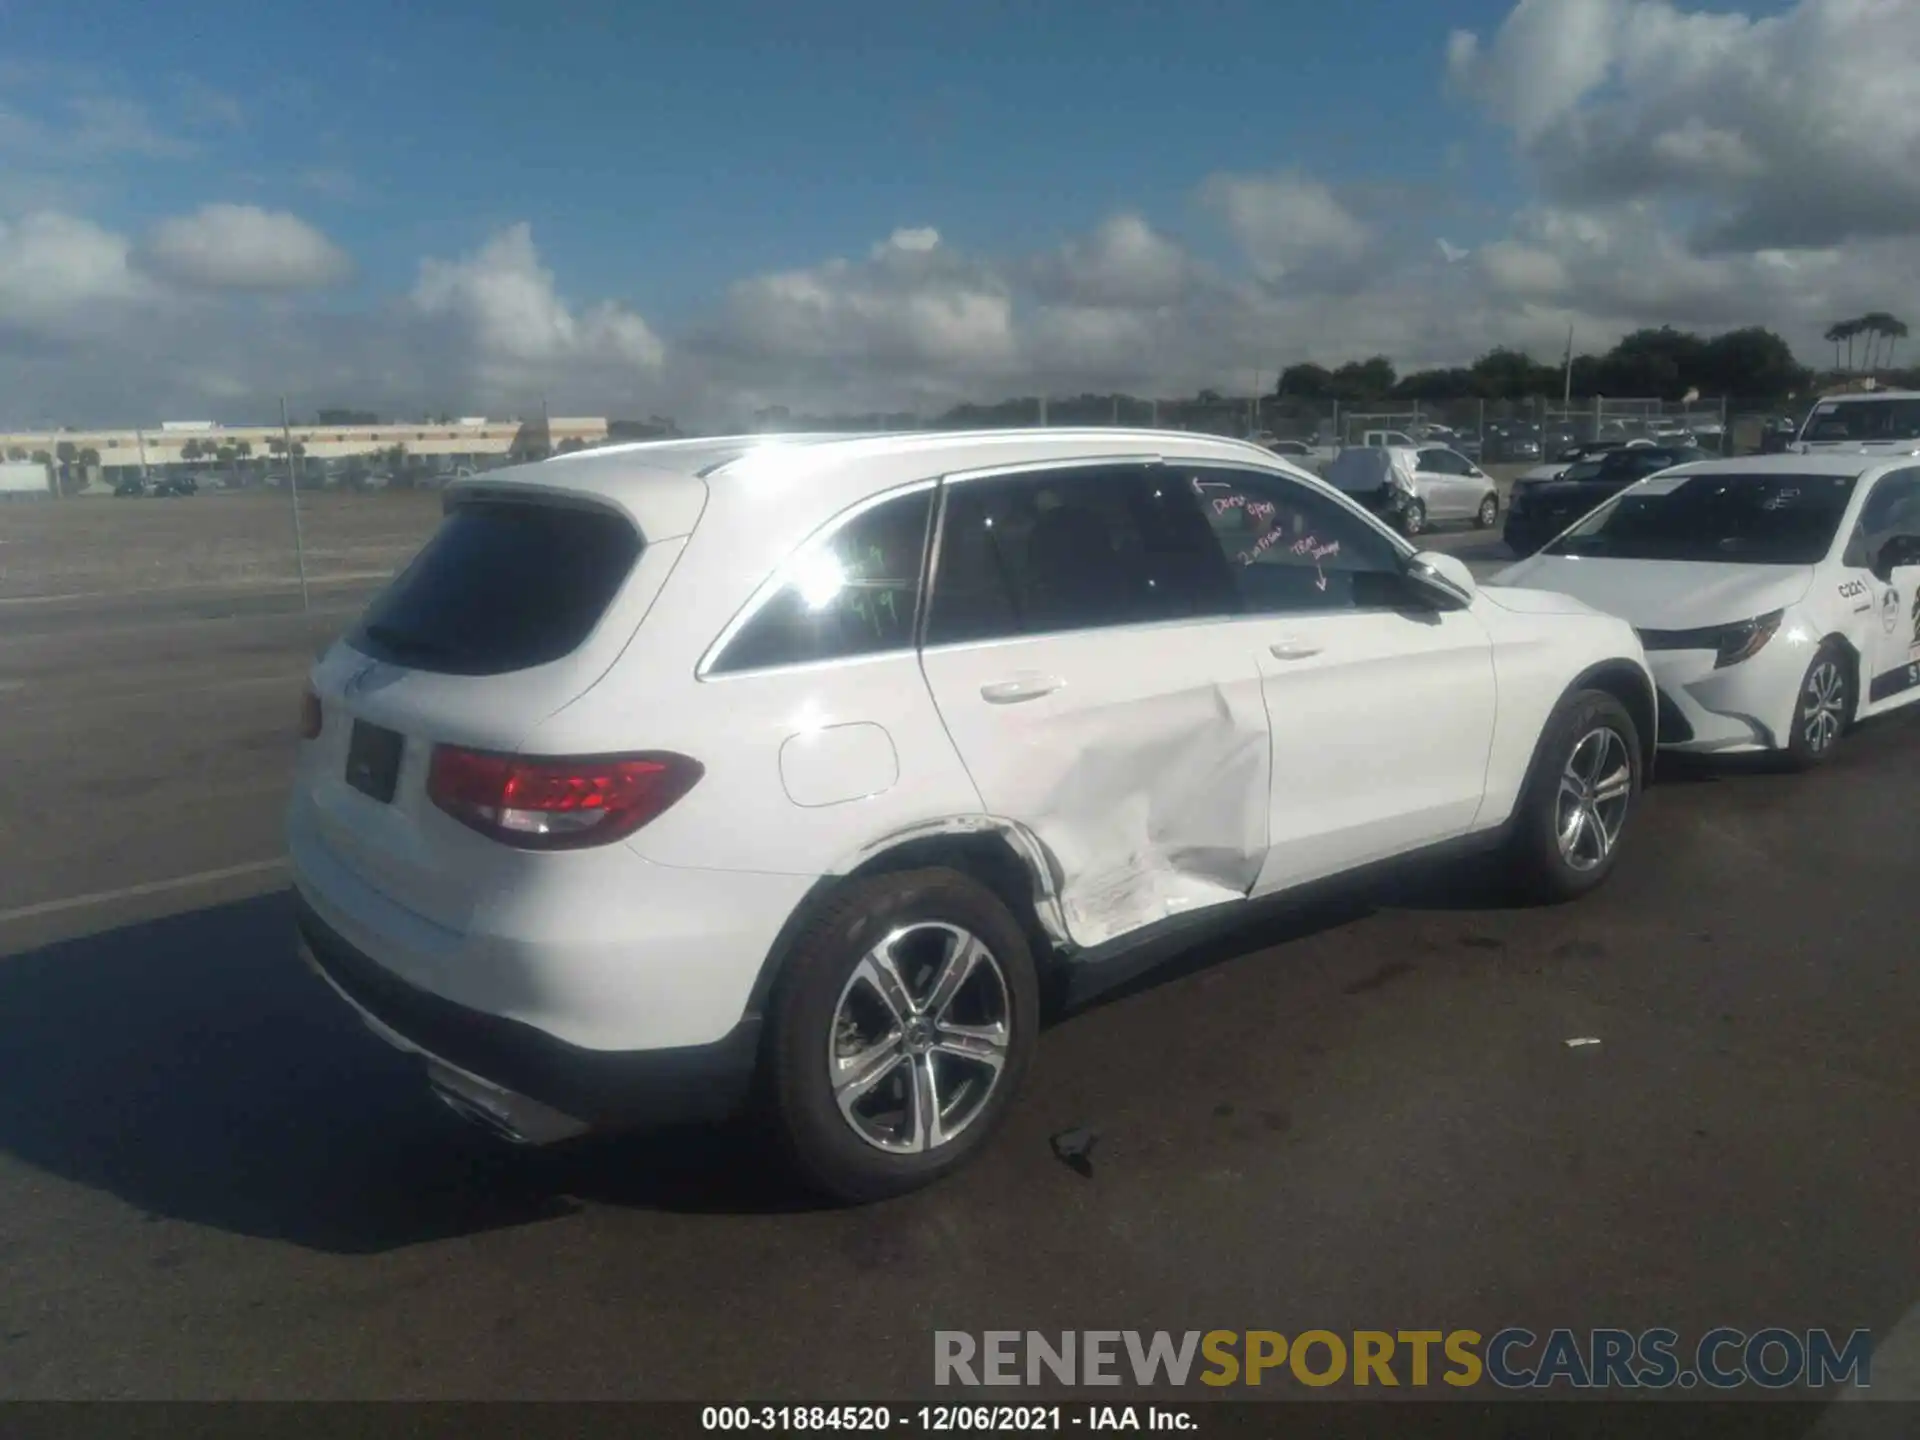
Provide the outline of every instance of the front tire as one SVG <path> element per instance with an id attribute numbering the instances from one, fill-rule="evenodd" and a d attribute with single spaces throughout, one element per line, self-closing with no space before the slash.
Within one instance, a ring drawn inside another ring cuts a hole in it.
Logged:
<path id="1" fill-rule="evenodd" d="M 1421 500 L 1414 498 L 1407 501 L 1401 512 L 1399 519 L 1399 528 L 1405 537 L 1412 538 L 1424 533 L 1427 527 L 1427 519 L 1425 506 Z"/>
<path id="2" fill-rule="evenodd" d="M 1854 710 L 1854 669 L 1844 648 L 1830 640 L 1818 649 L 1800 685 L 1785 755 L 1791 769 L 1810 770 L 1831 761 L 1849 727 Z"/>
<path id="3" fill-rule="evenodd" d="M 1499 514 L 1499 503 L 1497 495 L 1489 494 L 1482 500 L 1476 515 L 1476 527 L 1483 530 L 1491 529 L 1497 521 Z"/>
<path id="4" fill-rule="evenodd" d="M 1040 1009 L 1035 963 L 1021 925 L 992 891 L 959 871 L 935 868 L 854 881 L 807 926 L 787 959 L 772 1006 L 768 1060 L 770 1119 L 795 1172 L 810 1189 L 843 1202 L 863 1203 L 920 1189 L 961 1167 L 985 1146 L 1005 1115 L 1031 1057 Z"/>
<path id="5" fill-rule="evenodd" d="M 1547 724 L 1517 811 L 1509 851 L 1516 886 L 1523 897 L 1548 904 L 1575 899 L 1597 888 L 1610 875 L 1643 786 L 1641 744 L 1633 718 L 1617 698 L 1600 690 L 1581 690 L 1563 700 Z"/>

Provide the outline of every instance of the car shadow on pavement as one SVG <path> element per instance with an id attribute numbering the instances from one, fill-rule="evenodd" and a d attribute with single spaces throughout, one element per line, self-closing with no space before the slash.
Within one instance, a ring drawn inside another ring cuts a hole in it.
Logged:
<path id="1" fill-rule="evenodd" d="M 760 1212 L 804 1207 L 730 1127 L 583 1142 L 550 1151 L 516 1150 L 459 1120 L 430 1097 L 412 1063 L 377 1040 L 295 958 L 289 897 L 282 892 L 50 945 L 0 961 L 0 1150 L 41 1171 L 115 1195 L 146 1213 L 337 1253 L 367 1253 L 565 1216 L 586 1199 L 665 1210 Z"/>

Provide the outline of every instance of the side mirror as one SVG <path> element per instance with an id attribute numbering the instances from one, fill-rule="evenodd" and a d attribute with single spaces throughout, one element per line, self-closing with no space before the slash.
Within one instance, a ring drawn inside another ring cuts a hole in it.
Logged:
<path id="1" fill-rule="evenodd" d="M 1435 609 L 1452 610 L 1468 608 L 1477 592 L 1477 585 L 1469 568 L 1454 556 L 1438 552 L 1421 551 L 1406 561 L 1405 577 L 1413 592 Z"/>
<path id="2" fill-rule="evenodd" d="M 1883 543 L 1873 561 L 1872 572 L 1883 581 L 1890 580 L 1893 569 L 1908 566 L 1920 565 L 1920 535 L 1897 534 L 1889 538 Z"/>

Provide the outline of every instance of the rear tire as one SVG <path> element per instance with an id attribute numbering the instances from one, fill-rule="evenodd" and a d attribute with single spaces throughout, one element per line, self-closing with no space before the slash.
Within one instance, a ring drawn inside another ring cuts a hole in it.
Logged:
<path id="1" fill-rule="evenodd" d="M 1843 647 L 1830 639 L 1818 649 L 1801 683 L 1784 756 L 1790 769 L 1806 771 L 1830 762 L 1851 723 L 1855 705 L 1855 669 Z"/>
<path id="2" fill-rule="evenodd" d="M 1490 494 L 1483 499 L 1476 515 L 1476 527 L 1483 530 L 1491 529 L 1495 524 L 1499 516 L 1499 501 L 1497 495 Z"/>
<path id="3" fill-rule="evenodd" d="M 1612 871 L 1642 790 L 1641 742 L 1630 714 L 1616 697 L 1598 690 L 1581 690 L 1563 699 L 1545 727 L 1529 778 L 1518 805 L 1508 855 L 1516 888 L 1523 898 L 1542 903 L 1558 903 L 1580 897 L 1598 887 Z"/>
<path id="4" fill-rule="evenodd" d="M 1426 509 L 1423 502 L 1416 498 L 1407 501 L 1399 516 L 1399 528 L 1405 537 L 1412 538 L 1424 533 L 1427 527 Z"/>
<path id="5" fill-rule="evenodd" d="M 957 870 L 930 868 L 853 882 L 806 927 L 786 960 L 771 1008 L 767 1060 L 769 1118 L 795 1173 L 811 1190 L 840 1201 L 862 1204 L 927 1186 L 964 1165 L 988 1143 L 1012 1102 L 1031 1057 L 1040 1014 L 1036 969 L 1022 926 L 990 889 Z"/>

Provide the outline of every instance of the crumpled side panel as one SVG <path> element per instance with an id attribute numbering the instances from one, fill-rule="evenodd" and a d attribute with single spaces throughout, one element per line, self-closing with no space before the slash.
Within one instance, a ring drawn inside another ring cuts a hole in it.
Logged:
<path id="1" fill-rule="evenodd" d="M 1069 758 L 1053 783 L 1035 798 L 1030 823 L 1058 868 L 1061 906 L 1076 945 L 1094 946 L 1173 915 L 1245 897 L 1261 870 L 1267 848 L 1270 750 L 1266 713 L 1256 686 L 1204 686 L 1126 703 L 1123 717 L 1104 707 L 1061 717 L 1047 750 Z"/>

